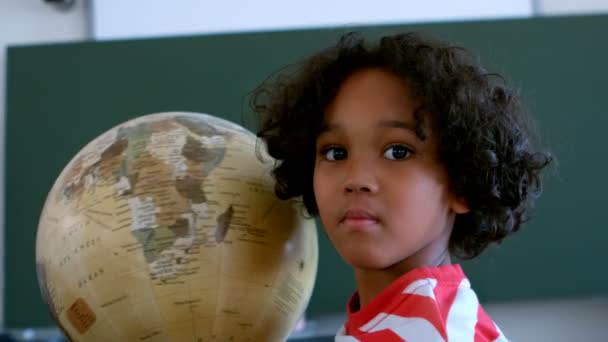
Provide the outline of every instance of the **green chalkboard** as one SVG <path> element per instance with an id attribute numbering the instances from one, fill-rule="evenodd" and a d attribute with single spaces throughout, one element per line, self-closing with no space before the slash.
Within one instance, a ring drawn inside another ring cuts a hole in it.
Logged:
<path id="1" fill-rule="evenodd" d="M 167 111 L 187 111 L 211 113 L 253 128 L 246 106 L 248 93 L 274 71 L 334 42 L 347 28 L 336 29 L 201 36 L 143 40 L 12 47 L 8 49 L 6 150 L 5 323 L 7 327 L 42 326 L 52 324 L 39 294 L 35 272 L 35 233 L 40 212 L 49 189 L 63 167 L 82 146 L 102 132 L 123 121 L 144 114 Z M 605 201 L 608 185 L 608 162 L 604 148 L 608 118 L 606 107 L 608 71 L 608 16 L 453 23 L 415 26 L 359 28 L 371 37 L 399 30 L 419 30 L 459 43 L 477 52 L 483 61 L 505 75 L 508 80 L 519 88 L 538 123 L 546 144 L 559 157 L 559 167 L 549 179 L 544 196 L 538 203 L 535 217 L 522 232 L 464 266 L 482 302 L 539 299 L 573 296 L 608 295 L 608 263 L 602 253 L 608 240 Z M 341 311 L 353 288 L 352 275 L 321 233 L 318 280 L 308 312 L 311 316 Z"/>

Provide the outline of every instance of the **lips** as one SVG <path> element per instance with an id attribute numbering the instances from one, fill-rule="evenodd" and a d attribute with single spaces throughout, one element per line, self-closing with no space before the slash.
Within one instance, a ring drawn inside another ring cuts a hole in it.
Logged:
<path id="1" fill-rule="evenodd" d="M 350 209 L 345 212 L 340 221 L 340 225 L 341 224 L 355 228 L 363 228 L 372 225 L 374 225 L 379 222 L 379 218 L 373 213 L 369 211 L 362 209 Z"/>

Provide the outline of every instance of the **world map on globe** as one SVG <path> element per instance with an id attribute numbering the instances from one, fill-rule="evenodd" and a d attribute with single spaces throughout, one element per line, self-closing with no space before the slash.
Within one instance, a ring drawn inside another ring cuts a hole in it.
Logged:
<path id="1" fill-rule="evenodd" d="M 265 152 L 253 133 L 231 122 L 205 114 L 174 112 L 142 116 L 110 129 L 83 148 L 66 166 L 49 193 L 41 216 L 37 234 L 36 258 L 40 287 L 51 314 L 66 336 L 75 341 L 280 341 L 285 339 L 303 313 L 310 298 L 316 274 L 318 255 L 316 228 L 313 220 L 305 218 L 297 202 L 281 201 L 274 195 L 271 171 L 274 162 Z"/>

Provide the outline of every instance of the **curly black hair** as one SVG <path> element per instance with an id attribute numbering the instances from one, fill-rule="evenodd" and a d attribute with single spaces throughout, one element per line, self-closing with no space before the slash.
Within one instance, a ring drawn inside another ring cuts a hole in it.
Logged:
<path id="1" fill-rule="evenodd" d="M 260 123 L 257 135 L 266 143 L 268 153 L 277 160 L 273 173 L 276 180 L 275 192 L 280 199 L 287 199 L 301 196 L 304 205 L 310 215 L 319 215 L 313 189 L 316 139 L 321 129 L 326 108 L 335 97 L 342 82 L 355 71 L 365 68 L 382 68 L 393 73 L 408 83 L 421 105 L 416 118 L 420 120 L 430 119 L 433 131 L 438 136 L 440 161 L 447 167 L 451 187 L 455 194 L 465 199 L 471 211 L 456 216 L 449 246 L 450 253 L 463 259 L 477 257 L 491 242 L 500 242 L 507 236 L 519 230 L 521 225 L 529 219 L 529 212 L 542 187 L 542 171 L 552 160 L 551 155 L 537 148 L 537 137 L 530 119 L 516 92 L 505 85 L 505 81 L 497 74 L 486 71 L 472 55 L 463 48 L 424 37 L 416 33 L 398 34 L 382 37 L 377 45 L 368 45 L 360 34 L 355 32 L 343 35 L 335 46 L 326 49 L 298 64 L 293 65 L 270 77 L 253 91 L 249 106 L 259 115 Z"/>

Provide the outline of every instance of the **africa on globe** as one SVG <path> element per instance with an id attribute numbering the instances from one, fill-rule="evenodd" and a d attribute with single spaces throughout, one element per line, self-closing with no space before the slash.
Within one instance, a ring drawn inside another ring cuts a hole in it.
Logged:
<path id="1" fill-rule="evenodd" d="M 141 116 L 110 129 L 84 147 L 66 166 L 51 189 L 42 212 L 36 238 L 36 259 L 40 288 L 53 319 L 71 341 L 285 341 L 307 307 L 315 280 L 318 256 L 317 235 L 314 220 L 304 217 L 301 205 L 294 201 L 281 201 L 274 194 L 271 170 L 274 162 L 253 133 L 231 122 L 205 114 L 180 112 L 171 112 Z"/>

